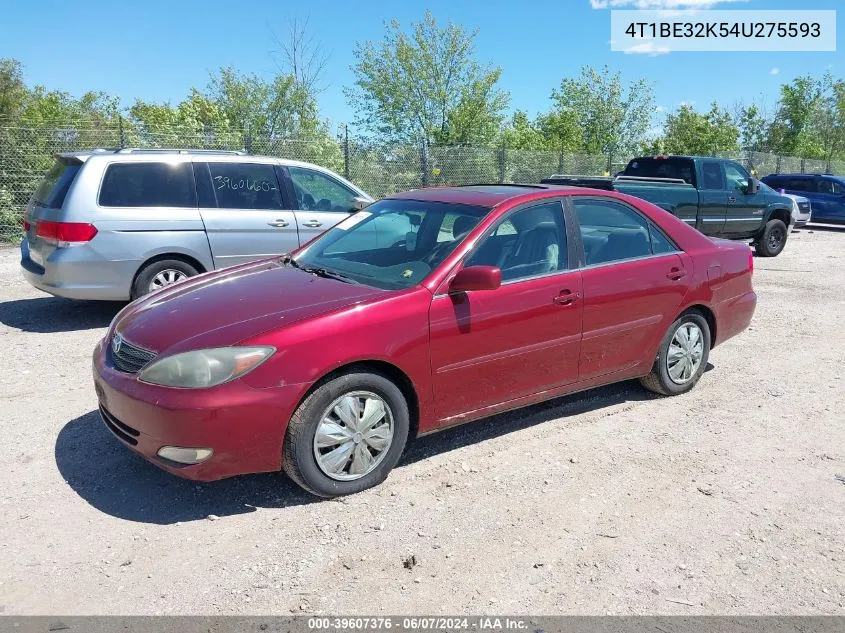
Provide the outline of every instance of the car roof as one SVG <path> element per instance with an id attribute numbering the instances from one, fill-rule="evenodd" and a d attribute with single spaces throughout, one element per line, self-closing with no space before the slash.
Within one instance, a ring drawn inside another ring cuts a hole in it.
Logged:
<path id="1" fill-rule="evenodd" d="M 843 177 L 832 174 L 804 173 L 780 173 L 778 174 L 770 174 L 764 177 L 767 178 L 828 178 L 836 180 L 843 180 Z"/>
<path id="2" fill-rule="evenodd" d="M 97 148 L 89 150 L 62 152 L 55 155 L 60 158 L 73 159 L 84 162 L 89 158 L 96 156 L 109 156 L 118 157 L 123 160 L 133 157 L 141 160 L 163 156 L 179 156 L 188 159 L 192 157 L 199 157 L 203 160 L 212 161 L 232 161 L 266 162 L 290 166 L 297 166 L 314 168 L 331 173 L 330 170 L 314 164 L 301 161 L 271 156 L 251 154 L 243 151 L 227 150 L 152 148 Z"/>
<path id="3" fill-rule="evenodd" d="M 387 196 L 391 199 L 400 199 L 461 204 L 488 207 L 494 207 L 504 202 L 519 198 L 548 197 L 544 195 L 537 195 L 553 191 L 559 193 L 576 191 L 580 188 L 556 185 L 536 184 L 477 184 L 472 185 L 415 189 Z"/>

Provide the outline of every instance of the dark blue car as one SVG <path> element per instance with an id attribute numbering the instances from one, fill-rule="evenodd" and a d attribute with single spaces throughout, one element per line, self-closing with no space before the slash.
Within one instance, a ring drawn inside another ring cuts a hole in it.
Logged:
<path id="1" fill-rule="evenodd" d="M 837 176 L 812 174 L 773 174 L 762 178 L 763 182 L 774 189 L 783 189 L 789 194 L 793 194 L 805 197 L 811 201 L 813 222 L 832 223 L 845 223 L 845 178 Z"/>

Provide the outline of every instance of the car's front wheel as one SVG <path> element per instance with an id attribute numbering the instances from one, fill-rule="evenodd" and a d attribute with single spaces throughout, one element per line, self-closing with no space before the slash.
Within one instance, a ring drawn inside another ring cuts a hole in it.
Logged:
<path id="1" fill-rule="evenodd" d="M 698 312 L 686 312 L 672 323 L 662 341 L 651 372 L 641 380 L 642 385 L 651 391 L 664 395 L 678 395 L 690 390 L 698 381 L 705 370 L 708 360 L 711 341 L 711 332 L 706 319 Z"/>
<path id="2" fill-rule="evenodd" d="M 755 242 L 755 250 L 758 255 L 764 257 L 775 257 L 782 251 L 786 244 L 788 233 L 787 227 L 782 220 L 774 219 L 768 222 L 765 226 L 762 234 L 759 239 Z"/>
<path id="3" fill-rule="evenodd" d="M 401 457 L 409 432 L 409 414 L 407 402 L 400 389 L 390 380 L 381 374 L 366 372 L 351 372 L 326 381 L 311 393 L 299 406 L 289 422 L 283 449 L 283 469 L 294 481 L 306 490 L 320 497 L 333 497 L 356 493 L 382 483 Z"/>

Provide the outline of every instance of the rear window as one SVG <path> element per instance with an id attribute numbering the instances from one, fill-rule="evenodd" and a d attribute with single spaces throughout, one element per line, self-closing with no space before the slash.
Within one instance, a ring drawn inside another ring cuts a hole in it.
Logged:
<path id="1" fill-rule="evenodd" d="M 665 178 L 680 179 L 691 185 L 695 185 L 695 176 L 694 163 L 691 159 L 679 158 L 669 158 L 665 159 L 644 157 L 630 161 L 623 174 L 627 176 L 653 178 Z"/>
<path id="2" fill-rule="evenodd" d="M 196 194 L 191 166 L 188 162 L 170 163 L 139 162 L 110 164 L 107 168 L 99 194 L 98 205 L 106 207 L 196 207 Z"/>
<path id="3" fill-rule="evenodd" d="M 33 197 L 33 203 L 39 206 L 50 208 L 61 208 L 71 185 L 80 169 L 82 164 L 67 164 L 58 160 L 40 183 Z"/>

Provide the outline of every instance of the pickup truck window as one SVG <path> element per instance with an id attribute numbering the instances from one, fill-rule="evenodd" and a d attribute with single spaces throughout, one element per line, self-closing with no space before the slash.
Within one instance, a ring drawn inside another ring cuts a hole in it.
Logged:
<path id="1" fill-rule="evenodd" d="M 748 185 L 749 179 L 750 178 L 747 172 L 738 164 L 730 162 L 725 162 L 725 174 L 729 189 L 745 190 Z"/>
<path id="2" fill-rule="evenodd" d="M 687 183 L 695 186 L 695 172 L 694 163 L 691 159 L 679 157 L 662 158 L 656 157 L 645 157 L 631 160 L 624 172 L 624 176 L 628 176 L 648 178 L 667 178 L 683 180 Z"/>
<path id="3" fill-rule="evenodd" d="M 725 188 L 722 168 L 720 163 L 713 161 L 704 161 L 702 164 L 702 184 L 701 189 L 708 190 L 724 190 Z"/>

